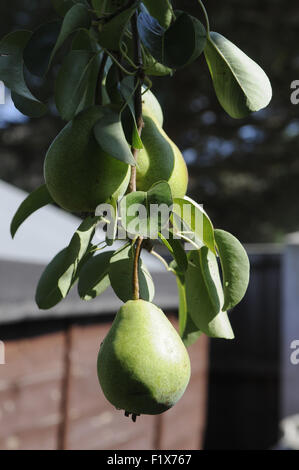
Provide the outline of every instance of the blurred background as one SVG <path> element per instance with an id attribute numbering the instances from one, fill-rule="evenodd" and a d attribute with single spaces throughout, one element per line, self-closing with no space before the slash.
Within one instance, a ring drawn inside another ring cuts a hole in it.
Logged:
<path id="1" fill-rule="evenodd" d="M 152 448 L 263 449 L 293 446 L 299 448 L 298 427 L 295 417 L 280 424 L 284 418 L 299 414 L 299 366 L 291 362 L 292 344 L 299 339 L 299 214 L 299 107 L 291 103 L 291 83 L 299 78 L 298 28 L 299 7 L 296 1 L 270 0 L 228 0 L 221 2 L 210 0 L 206 2 L 212 29 L 226 36 L 263 67 L 272 82 L 273 98 L 269 107 L 243 120 L 234 120 L 227 116 L 218 103 L 204 58 L 176 73 L 174 79 L 159 77 L 153 79 L 153 90 L 163 106 L 166 131 L 183 152 L 190 174 L 189 195 L 204 205 L 215 225 L 233 233 L 246 245 L 252 266 L 250 287 L 243 301 L 230 315 L 237 340 L 230 342 L 202 338 L 190 350 L 193 366 L 193 376 L 188 392 L 177 407 L 160 417 L 141 418 L 134 426 L 106 403 L 96 382 L 94 360 L 99 345 L 108 329 L 118 305 L 110 292 L 86 305 L 74 295 L 50 312 L 39 312 L 34 305 L 35 285 L 44 266 L 58 250 L 65 246 L 78 222 L 76 217 L 54 208 L 45 208 L 33 217 L 11 243 L 9 236 L 9 220 L 26 193 L 43 183 L 43 161 L 46 150 L 63 125 L 52 102 L 49 115 L 36 120 L 25 117 L 15 109 L 7 92 L 4 106 L 0 105 L 0 201 L 2 216 L 0 242 L 0 338 L 5 344 L 6 365 L 0 365 L 0 448 L 77 448 L 118 449 Z M 12 0 L 0 4 L 0 37 L 15 29 L 32 29 L 56 16 L 49 0 Z M 155 264 L 150 261 L 158 287 L 155 302 L 166 310 L 175 323 L 176 296 L 174 281 Z M 44 84 L 31 77 L 30 86 L 40 98 L 52 94 L 52 74 Z M 200 17 L 201 13 L 196 1 L 173 1 L 175 6 Z"/>

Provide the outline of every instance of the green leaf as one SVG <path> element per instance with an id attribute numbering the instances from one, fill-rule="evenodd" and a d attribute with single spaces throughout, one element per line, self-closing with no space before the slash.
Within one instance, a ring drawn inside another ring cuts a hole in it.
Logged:
<path id="1" fill-rule="evenodd" d="M 169 6 L 170 2 L 167 0 L 159 0 L 157 3 L 157 0 L 143 0 L 143 3 L 146 7 L 151 16 L 157 19 L 159 23 L 163 28 L 167 29 L 170 25 L 172 18 L 172 12 L 170 7 Z"/>
<path id="2" fill-rule="evenodd" d="M 18 229 L 23 222 L 33 213 L 39 209 L 46 205 L 54 202 L 48 191 L 48 190 L 45 184 L 35 190 L 30 194 L 26 198 L 21 204 L 15 214 L 12 220 L 10 228 L 11 236 L 14 237 Z"/>
<path id="3" fill-rule="evenodd" d="M 119 69 L 115 63 L 113 63 L 109 69 L 109 70 L 106 77 L 105 84 L 106 90 L 109 97 L 109 98 L 113 104 L 118 104 L 122 103 L 122 96 L 118 88 L 118 85 L 120 77 L 119 73 Z"/>
<path id="4" fill-rule="evenodd" d="M 104 14 L 105 12 L 105 8 L 107 1 L 103 0 L 91 0 L 91 3 L 93 8 L 98 16 L 100 16 Z"/>
<path id="5" fill-rule="evenodd" d="M 71 287 L 74 273 L 74 264 L 70 261 L 69 256 L 68 249 L 66 248 L 57 254 L 47 266 L 44 271 L 38 283 L 35 298 L 37 304 L 40 309 L 50 309 L 61 301 L 68 293 Z"/>
<path id="6" fill-rule="evenodd" d="M 178 290 L 179 300 L 179 327 L 180 335 L 186 347 L 190 346 L 198 339 L 202 332 L 197 328 L 188 312 L 188 308 L 187 304 L 185 283 L 181 281 L 177 275 L 176 277 Z"/>
<path id="7" fill-rule="evenodd" d="M 43 24 L 36 30 L 34 31 L 25 47 L 23 56 L 25 65 L 31 73 L 37 76 L 42 77 L 46 74 L 51 54 L 57 40 L 61 27 L 61 21 L 51 21 L 51 22 Z"/>
<path id="8" fill-rule="evenodd" d="M 164 76 L 172 74 L 173 72 L 172 68 L 166 66 L 162 64 L 152 56 L 148 50 L 144 48 L 142 48 L 142 55 L 144 68 L 145 72 L 147 75 L 158 76 Z"/>
<path id="9" fill-rule="evenodd" d="M 202 53 L 206 45 L 206 41 L 207 37 L 205 28 L 198 19 L 184 12 L 176 11 L 177 17 L 175 21 L 164 34 L 164 56 L 161 62 L 165 65 L 172 68 L 179 68 L 188 65 L 198 58 Z"/>
<path id="10" fill-rule="evenodd" d="M 203 247 L 199 250 L 191 251 L 188 256 L 189 260 L 189 264 L 186 274 L 186 295 L 188 310 L 194 323 L 199 330 L 212 337 L 230 339 L 235 338 L 226 312 L 222 311 L 223 301 L 223 292 L 216 257 L 207 247 Z"/>
<path id="11" fill-rule="evenodd" d="M 129 246 L 117 251 L 111 258 L 110 263 L 109 276 L 112 288 L 118 297 L 124 302 L 133 299 L 133 274 L 134 252 L 133 247 Z M 140 258 L 139 260 L 138 271 L 140 295 L 140 298 L 151 302 L 154 297 L 154 286 L 152 278 L 149 272 Z"/>
<path id="12" fill-rule="evenodd" d="M 61 16 L 65 16 L 65 15 L 67 12 L 74 4 L 78 0 L 51 0 L 53 6 L 57 13 Z"/>
<path id="13" fill-rule="evenodd" d="M 224 296 L 224 310 L 231 309 L 237 305 L 241 301 L 245 294 L 249 283 L 250 263 L 246 251 L 236 237 L 226 231 L 217 229 L 214 233 L 221 264 L 223 276 Z"/>
<path id="14" fill-rule="evenodd" d="M 216 253 L 215 248 L 214 230 L 212 223 L 207 214 L 201 206 L 187 196 L 184 199 L 175 197 L 173 208 L 173 223 L 177 233 L 179 235 L 186 232 L 186 237 L 193 241 L 200 247 L 205 244 L 212 252 Z"/>
<path id="15" fill-rule="evenodd" d="M 110 284 L 110 280 L 108 274 L 110 266 L 110 261 L 113 251 L 107 251 L 100 254 L 89 259 L 82 268 L 79 275 L 78 291 L 81 298 L 85 300 L 90 300 L 100 295 L 108 288 Z"/>
<path id="16" fill-rule="evenodd" d="M 157 60 L 161 61 L 163 60 L 164 38 L 165 28 L 161 26 L 159 22 L 152 16 L 150 15 L 148 11 L 142 3 L 140 10 L 141 10 L 138 16 L 137 25 L 140 38 L 142 42 L 152 56 Z"/>
<path id="17" fill-rule="evenodd" d="M 221 105 L 228 114 L 234 118 L 243 118 L 247 116 L 252 112 L 258 111 L 268 105 L 272 96 L 272 91 L 270 82 L 267 76 L 260 66 L 258 65 L 236 46 L 223 36 L 215 32 L 211 32 L 205 50 L 205 55 L 209 68 L 213 82 L 216 94 Z"/>
<path id="18" fill-rule="evenodd" d="M 122 126 L 118 109 L 108 105 L 102 107 L 102 118 L 94 125 L 94 134 L 97 141 L 101 148 L 107 153 L 113 157 L 130 165 L 135 166 L 136 164 L 130 148 L 126 140 Z"/>
<path id="19" fill-rule="evenodd" d="M 77 110 L 77 115 L 81 111 L 85 110 L 90 107 L 95 105 L 96 91 L 97 90 L 98 76 L 101 63 L 101 55 L 98 54 L 94 56 L 89 65 L 86 79 L 85 92 L 79 106 Z M 103 104 L 105 104 L 105 95 L 103 91 Z"/>
<path id="20" fill-rule="evenodd" d="M 56 53 L 61 46 L 64 42 L 72 33 L 81 28 L 89 29 L 91 22 L 91 18 L 87 9 L 84 5 L 80 4 L 75 4 L 72 8 L 68 10 L 65 16 L 56 42 L 51 54 L 48 65 L 48 69 L 50 67 Z"/>
<path id="21" fill-rule="evenodd" d="M 176 11 L 176 19 L 167 30 L 161 27 L 159 23 L 143 8 L 138 18 L 138 29 L 142 41 L 151 55 L 160 63 L 169 68 L 179 68 L 187 65 L 196 59 L 204 50 L 206 43 L 206 30 L 199 20 L 184 12 L 180 11 Z"/>
<path id="22" fill-rule="evenodd" d="M 177 264 L 178 269 L 181 273 L 185 272 L 188 266 L 188 262 L 186 253 L 184 249 L 180 240 L 176 239 L 171 231 L 170 230 L 168 235 L 169 235 L 167 239 L 164 237 L 162 233 L 159 233 L 159 237 L 162 242 L 166 247 L 176 262 Z"/>
<path id="23" fill-rule="evenodd" d="M 71 47 L 72 50 L 84 50 L 92 52 L 96 52 L 95 51 L 92 44 L 92 40 L 90 36 L 89 31 L 85 29 L 80 29 L 74 36 Z"/>
<path id="24" fill-rule="evenodd" d="M 98 40 L 100 45 L 104 48 L 110 50 L 115 51 L 119 50 L 121 40 L 125 29 L 131 17 L 136 9 L 136 7 L 141 1 L 135 1 L 131 6 L 120 13 L 114 16 L 109 20 L 104 23 L 99 25 L 99 29 Z"/>
<path id="25" fill-rule="evenodd" d="M 170 215 L 172 203 L 172 197 L 170 187 L 166 181 L 162 181 L 153 185 L 148 192 L 138 191 L 127 194 L 121 201 L 120 204 L 121 222 L 123 227 L 131 234 L 135 234 L 154 239 L 158 238 L 158 234 L 167 223 Z"/>
<path id="26" fill-rule="evenodd" d="M 79 106 L 82 100 L 87 87 L 90 70 L 95 58 L 94 54 L 85 50 L 72 50 L 64 61 L 57 77 L 55 87 L 55 102 L 62 119 L 69 121 L 76 115 Z"/>
<path id="27" fill-rule="evenodd" d="M 18 101 L 16 95 L 20 95 L 23 99 L 23 104 L 25 103 L 26 109 L 30 108 L 30 105 L 34 106 L 34 114 L 43 115 L 46 111 L 46 106 L 33 96 L 29 89 L 24 79 L 23 62 L 23 50 L 32 34 L 28 31 L 15 31 L 4 37 L 0 42 L 0 78 L 4 83 L 14 94 L 16 101 Z"/>
<path id="28" fill-rule="evenodd" d="M 124 98 L 126 103 L 129 107 L 132 119 L 132 147 L 136 149 L 143 149 L 143 144 L 139 135 L 136 121 L 135 117 L 134 98 L 133 100 L 134 94 L 135 86 L 133 77 L 125 77 L 120 84 L 120 92 Z"/>
<path id="29" fill-rule="evenodd" d="M 112 195 L 111 198 L 106 202 L 111 205 L 110 206 L 111 210 L 110 217 L 110 222 L 108 226 L 107 227 L 106 238 L 106 242 L 108 246 L 111 246 L 114 242 L 116 238 L 118 225 L 118 206 L 117 201 Z"/>
<path id="30" fill-rule="evenodd" d="M 26 98 L 12 91 L 11 94 L 11 98 L 16 108 L 23 114 L 29 117 L 33 118 L 37 118 L 43 116 L 47 111 L 47 106 L 42 103 L 38 101 L 33 101 Z"/>
<path id="31" fill-rule="evenodd" d="M 37 304 L 40 309 L 50 309 L 66 297 L 69 291 L 77 278 L 77 271 L 80 266 L 80 263 L 90 247 L 90 243 L 95 231 L 95 227 L 99 219 L 98 217 L 88 217 L 82 222 L 72 238 L 69 245 L 55 256 L 45 269 L 40 279 L 37 287 L 35 299 Z"/>

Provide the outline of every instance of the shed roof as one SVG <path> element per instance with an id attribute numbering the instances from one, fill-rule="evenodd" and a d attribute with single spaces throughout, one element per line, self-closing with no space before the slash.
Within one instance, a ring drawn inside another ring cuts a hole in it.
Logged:
<path id="1" fill-rule="evenodd" d="M 13 215 L 28 193 L 0 180 L 0 205 L 2 217 L 0 236 L 0 323 L 5 323 L 27 319 L 115 312 L 121 303 L 110 288 L 98 298 L 85 302 L 80 299 L 75 288 L 67 298 L 55 307 L 46 311 L 39 310 L 34 302 L 35 289 L 39 278 L 46 265 L 55 255 L 59 251 L 68 244 L 74 232 L 80 223 L 80 219 L 54 206 L 46 206 L 30 216 L 30 219 L 24 222 L 12 240 L 9 229 Z M 174 277 L 167 273 L 161 264 L 148 253 L 144 253 L 142 257 L 153 276 L 156 287 L 155 303 L 163 308 L 176 308 L 177 302 L 176 283 Z"/>

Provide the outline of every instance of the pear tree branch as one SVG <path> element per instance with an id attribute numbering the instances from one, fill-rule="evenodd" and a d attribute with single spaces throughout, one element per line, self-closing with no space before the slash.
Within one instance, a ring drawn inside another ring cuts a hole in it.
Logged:
<path id="1" fill-rule="evenodd" d="M 136 10 L 131 19 L 131 25 L 134 47 L 134 59 L 137 69 L 135 76 L 135 82 L 134 105 L 136 123 L 139 136 L 141 136 L 142 129 L 144 125 L 142 115 L 142 84 L 144 80 L 144 74 L 142 58 L 141 44 L 137 26 L 137 20 L 138 14 Z M 139 283 L 138 268 L 143 239 L 142 237 L 138 237 L 135 247 L 133 270 L 133 296 L 134 300 L 139 299 Z M 136 166 L 132 166 L 131 171 L 131 176 L 129 186 L 129 192 L 133 192 L 136 191 Z M 137 164 L 139 150 L 132 147 L 132 153 Z"/>

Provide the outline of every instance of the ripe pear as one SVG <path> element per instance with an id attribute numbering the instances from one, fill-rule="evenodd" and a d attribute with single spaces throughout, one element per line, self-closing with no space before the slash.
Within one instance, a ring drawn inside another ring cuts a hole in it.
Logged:
<path id="1" fill-rule="evenodd" d="M 98 357 L 98 375 L 100 384 L 107 399 L 116 407 L 134 415 L 145 414 L 159 414 L 172 407 L 182 396 L 188 384 L 190 376 L 190 363 L 189 356 L 185 347 L 177 332 L 161 310 L 152 303 L 142 300 L 129 300 L 121 307 L 116 316 L 110 330 L 101 346 Z"/>
<path id="2" fill-rule="evenodd" d="M 187 190 L 188 180 L 188 173 L 186 164 L 182 155 L 179 149 L 167 135 L 159 124 L 154 115 L 145 107 L 143 109 L 143 116 L 144 126 L 141 137 L 144 148 L 139 152 L 138 157 L 136 175 L 136 184 L 137 190 L 148 191 L 153 184 L 162 180 L 166 180 L 170 186 L 173 198 L 181 198 L 185 196 Z"/>
<path id="3" fill-rule="evenodd" d="M 98 204 L 105 202 L 112 195 L 116 198 L 123 195 L 127 188 L 130 177 L 130 166 L 112 157 L 103 151 L 98 144 L 93 134 L 93 127 L 101 116 L 101 108 L 95 106 L 80 113 L 63 128 L 51 145 L 46 155 L 44 166 L 44 175 L 47 187 L 55 202 L 65 209 L 72 212 L 93 212 Z"/>

